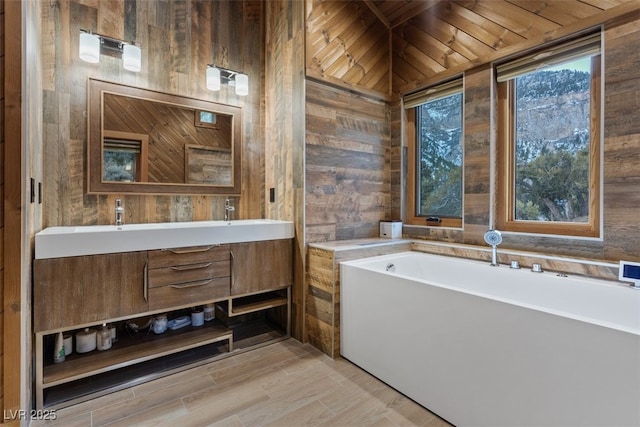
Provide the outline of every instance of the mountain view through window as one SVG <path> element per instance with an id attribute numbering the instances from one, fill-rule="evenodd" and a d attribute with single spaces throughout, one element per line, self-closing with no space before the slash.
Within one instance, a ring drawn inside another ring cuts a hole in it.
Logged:
<path id="1" fill-rule="evenodd" d="M 419 201 L 416 205 L 418 216 L 427 216 L 458 218 L 462 216 L 462 92 L 422 104 L 417 109 L 416 129 L 418 137 L 418 161 L 417 196 Z"/>
<path id="2" fill-rule="evenodd" d="M 590 58 L 582 58 L 558 66 L 542 69 L 517 77 L 515 83 L 515 219 L 533 221 L 589 222 L 590 100 Z"/>

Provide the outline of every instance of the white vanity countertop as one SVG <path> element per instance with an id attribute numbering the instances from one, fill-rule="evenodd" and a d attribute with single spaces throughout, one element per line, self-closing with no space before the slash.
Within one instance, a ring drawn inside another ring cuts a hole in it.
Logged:
<path id="1" fill-rule="evenodd" d="M 172 222 L 143 224 L 126 224 L 121 226 L 107 225 L 55 227 L 48 227 L 35 235 L 35 259 L 41 259 L 160 249 L 194 246 L 199 246 L 294 238 L 293 222 L 267 219 L 252 219 L 250 220 L 215 221 Z"/>

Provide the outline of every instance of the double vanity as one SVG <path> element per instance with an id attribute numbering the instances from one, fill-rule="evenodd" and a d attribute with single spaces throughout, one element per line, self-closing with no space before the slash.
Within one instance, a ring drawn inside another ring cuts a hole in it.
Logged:
<path id="1" fill-rule="evenodd" d="M 288 337 L 290 332 L 291 290 L 293 279 L 292 255 L 294 230 L 292 222 L 271 220 L 237 220 L 172 223 L 66 227 L 49 227 L 36 235 L 36 257 L 34 269 L 34 312 L 36 391 L 36 408 L 65 406 L 274 341 Z M 85 328 L 97 328 L 103 324 L 116 325 L 117 340 L 109 350 L 67 355 L 63 363 L 54 363 L 52 347 L 59 332 L 71 336 Z M 214 307 L 215 318 L 201 326 L 189 326 L 156 334 L 148 329 L 134 330 L 128 326 L 148 324 L 154 316 L 182 317 L 193 307 Z"/>

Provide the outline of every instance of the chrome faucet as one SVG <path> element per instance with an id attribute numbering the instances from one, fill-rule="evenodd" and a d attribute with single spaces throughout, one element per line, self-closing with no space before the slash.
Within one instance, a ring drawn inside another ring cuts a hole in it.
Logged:
<path id="1" fill-rule="evenodd" d="M 123 220 L 124 212 L 124 208 L 122 205 L 122 199 L 118 198 L 116 200 L 116 206 L 115 210 L 116 218 L 116 226 L 122 226 L 124 222 Z"/>
<path id="2" fill-rule="evenodd" d="M 229 212 L 231 212 L 235 211 L 235 208 L 232 203 L 234 202 L 230 199 L 225 199 L 225 208 L 224 221 L 229 221 Z"/>

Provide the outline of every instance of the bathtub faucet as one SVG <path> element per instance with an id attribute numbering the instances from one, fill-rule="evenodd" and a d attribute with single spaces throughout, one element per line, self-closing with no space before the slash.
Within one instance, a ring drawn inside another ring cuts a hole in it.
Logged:
<path id="1" fill-rule="evenodd" d="M 492 245 L 492 261 L 490 265 L 493 266 L 499 266 L 499 264 L 497 261 L 497 247 L 496 245 Z"/>
<path id="2" fill-rule="evenodd" d="M 484 238 L 485 242 L 492 247 L 492 259 L 491 266 L 499 266 L 497 259 L 497 247 L 502 241 L 502 237 L 501 232 L 497 230 L 491 229 L 485 233 Z"/>

